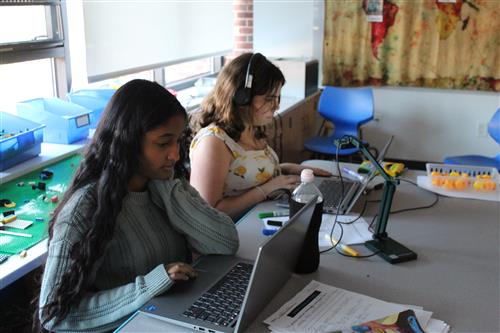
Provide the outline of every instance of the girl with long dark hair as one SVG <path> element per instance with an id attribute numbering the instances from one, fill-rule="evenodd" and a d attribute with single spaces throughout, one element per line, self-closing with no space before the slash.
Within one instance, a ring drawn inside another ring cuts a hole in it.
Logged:
<path id="1" fill-rule="evenodd" d="M 132 80 L 117 90 L 108 105 L 69 188 L 54 214 L 49 226 L 49 247 L 39 299 L 39 317 L 41 325 L 49 331 L 65 332 L 70 331 L 101 332 L 116 328 L 129 315 L 155 296 L 166 291 L 176 282 L 194 278 L 197 272 L 189 265 L 193 253 L 235 254 L 239 244 L 235 226 L 229 217 L 210 207 L 186 181 L 173 179 L 174 166 L 179 157 L 179 140 L 186 125 L 187 114 L 175 97 L 158 84 L 144 80 Z"/>

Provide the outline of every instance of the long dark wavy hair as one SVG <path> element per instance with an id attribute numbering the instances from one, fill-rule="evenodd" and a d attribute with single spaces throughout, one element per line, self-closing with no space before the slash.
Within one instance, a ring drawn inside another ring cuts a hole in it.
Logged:
<path id="1" fill-rule="evenodd" d="M 91 218 L 90 227 L 79 243 L 75 244 L 70 251 L 70 267 L 65 271 L 60 283 L 51 291 L 50 302 L 40 309 L 44 315 L 44 322 L 35 321 L 35 328 L 42 329 L 40 326 L 53 319 L 57 323 L 62 321 L 68 314 L 71 308 L 79 303 L 88 287 L 87 282 L 92 268 L 97 259 L 101 257 L 114 232 L 116 219 L 122 208 L 122 200 L 128 191 L 127 185 L 139 166 L 139 158 L 142 154 L 142 140 L 146 133 L 165 123 L 175 116 L 181 116 L 187 119 L 185 110 L 173 95 L 157 83 L 145 80 L 133 80 L 119 88 L 108 103 L 90 144 L 86 148 L 83 159 L 76 172 L 71 184 L 54 213 L 49 225 L 49 244 L 53 236 L 53 232 L 59 214 L 66 203 L 77 190 L 92 183 L 96 198 L 96 207 Z"/>
<path id="2" fill-rule="evenodd" d="M 216 85 L 210 94 L 204 99 L 200 111 L 193 117 L 192 122 L 195 132 L 202 128 L 214 123 L 223 129 L 232 138 L 236 141 L 238 141 L 242 132 L 245 128 L 245 124 L 252 124 L 253 120 L 253 113 L 250 107 L 239 107 L 233 103 L 233 97 L 236 91 L 243 88 L 245 81 L 248 64 L 253 54 L 251 53 L 244 53 L 226 64 L 218 75 Z M 285 79 L 281 70 L 260 53 L 255 53 L 252 59 L 251 67 L 250 71 L 253 76 L 251 95 L 264 95 L 270 93 L 276 88 L 285 84 Z M 256 131 L 257 138 L 262 137 L 263 131 Z"/>

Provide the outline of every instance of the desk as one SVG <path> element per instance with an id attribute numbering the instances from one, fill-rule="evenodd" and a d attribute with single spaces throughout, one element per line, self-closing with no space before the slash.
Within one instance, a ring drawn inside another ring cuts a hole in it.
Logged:
<path id="1" fill-rule="evenodd" d="M 392 265 L 377 256 L 365 259 L 356 259 L 344 257 L 333 251 L 322 255 L 319 270 L 312 274 L 293 277 L 260 314 L 249 328 L 247 332 L 268 332 L 267 327 L 261 322 L 307 284 L 311 279 L 391 302 L 419 305 L 434 313 L 434 317 L 446 321 L 454 332 L 500 332 L 499 309 L 499 204 L 494 202 L 441 197 L 437 205 L 429 209 L 406 212 L 390 216 L 387 230 L 390 236 L 416 252 L 419 258 L 415 261 Z M 276 209 L 274 202 L 265 202 L 255 207 L 237 224 L 241 244 L 237 255 L 254 260 L 258 245 L 266 237 L 261 234 L 262 223 L 257 219 L 257 213 Z M 403 181 L 397 188 L 393 203 L 393 210 L 427 205 L 434 200 L 434 195 Z M 154 326 L 148 326 L 148 332 L 158 332 L 176 329 L 171 325 L 156 320 Z M 369 204 L 365 216 L 368 221 L 377 211 L 379 205 Z M 410 171 L 403 176 L 414 180 L 419 172 Z M 322 167 L 334 171 L 332 163 L 323 161 Z M 382 194 L 378 191 L 369 195 L 370 199 L 377 199 Z M 127 324 L 122 330 L 127 333 Z"/>

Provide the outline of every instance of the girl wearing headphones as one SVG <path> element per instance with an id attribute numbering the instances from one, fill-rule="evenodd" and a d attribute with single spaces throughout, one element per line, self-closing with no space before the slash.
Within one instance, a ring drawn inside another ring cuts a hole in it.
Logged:
<path id="1" fill-rule="evenodd" d="M 191 185 L 197 189 L 202 197 L 212 206 L 236 219 L 254 205 L 273 196 L 280 189 L 293 190 L 300 180 L 299 175 L 303 167 L 297 164 L 287 163 L 280 163 L 275 152 L 267 143 L 261 127 L 272 122 L 274 113 L 279 108 L 281 87 L 286 83 L 282 71 L 260 54 L 247 53 L 239 56 L 226 65 L 218 75 L 217 82 L 213 90 L 202 103 L 201 111 L 193 116 L 196 135 L 191 142 L 190 151 L 191 172 L 190 177 Z M 313 169 L 317 176 L 331 176 L 329 172 L 319 169 Z"/>

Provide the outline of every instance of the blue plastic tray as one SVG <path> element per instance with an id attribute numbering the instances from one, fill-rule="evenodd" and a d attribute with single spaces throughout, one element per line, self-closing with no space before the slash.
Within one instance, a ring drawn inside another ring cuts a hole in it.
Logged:
<path id="1" fill-rule="evenodd" d="M 91 117 L 91 128 L 96 128 L 101 116 L 104 109 L 109 101 L 116 90 L 112 89 L 82 89 L 68 94 L 68 98 L 70 102 L 77 104 L 86 108 L 91 111 L 90 119 Z"/>
<path id="2" fill-rule="evenodd" d="M 91 111 L 81 106 L 56 98 L 38 98 L 21 102 L 17 104 L 17 109 L 19 116 L 45 124 L 44 135 L 44 142 L 68 144 L 84 139 L 88 136 L 90 125 L 90 115 Z"/>
<path id="3" fill-rule="evenodd" d="M 43 140 L 43 130 L 45 126 L 38 123 L 9 114 L 4 112 L 0 112 L 0 171 L 3 171 L 15 165 L 39 155 L 41 151 L 41 143 Z"/>

